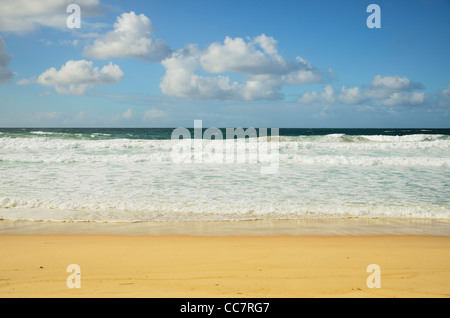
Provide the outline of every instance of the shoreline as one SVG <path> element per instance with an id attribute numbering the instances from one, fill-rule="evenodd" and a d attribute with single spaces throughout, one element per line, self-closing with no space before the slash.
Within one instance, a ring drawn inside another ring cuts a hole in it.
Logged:
<path id="1" fill-rule="evenodd" d="M 350 218 L 340 219 L 297 219 L 275 220 L 249 220 L 227 221 L 169 221 L 147 222 L 63 222 L 41 221 L 7 220 L 0 220 L 0 235 L 90 235 L 94 234 L 101 235 L 162 236 L 284 236 L 377 236 L 384 235 L 407 236 L 450 236 L 450 220 L 442 219 L 408 219 Z"/>

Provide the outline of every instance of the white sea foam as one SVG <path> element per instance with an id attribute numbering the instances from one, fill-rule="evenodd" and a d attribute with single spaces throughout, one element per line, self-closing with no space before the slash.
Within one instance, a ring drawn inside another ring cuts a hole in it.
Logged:
<path id="1" fill-rule="evenodd" d="M 77 203 L 73 202 L 66 202 L 59 205 L 54 202 L 36 201 L 29 202 L 0 199 L 0 219 L 17 220 L 49 221 L 110 222 L 146 222 L 150 221 L 231 220 L 286 219 L 350 218 L 355 217 L 382 218 L 433 219 L 449 219 L 449 206 L 424 205 L 420 206 L 374 206 L 328 205 L 300 207 L 294 208 L 281 206 L 221 206 L 200 205 L 188 207 L 180 204 L 161 203 L 155 207 L 154 203 L 137 205 L 130 202 Z"/>
<path id="2" fill-rule="evenodd" d="M 35 136 L 23 138 L 0 137 L 0 218 L 6 219 L 70 221 L 124 222 L 178 220 L 220 220 L 355 217 L 431 218 L 450 219 L 450 139 L 444 135 L 372 136 L 351 136 L 340 134 L 317 136 L 279 137 L 279 170 L 274 175 L 260 175 L 261 162 L 230 163 L 175 164 L 171 155 L 174 144 L 181 141 L 163 140 L 110 139 L 104 140 L 59 138 L 36 132 Z M 222 142 L 225 151 L 231 144 L 217 140 L 203 140 L 204 148 Z M 202 155 L 206 158 L 212 154 L 206 152 Z M 189 145 L 193 140 L 182 141 Z"/>
<path id="3" fill-rule="evenodd" d="M 281 137 L 279 144 L 280 153 L 285 155 L 284 160 L 291 162 L 316 163 L 329 163 L 338 160 L 341 165 L 344 161 L 338 159 L 343 156 L 348 158 L 348 164 L 354 163 L 363 165 L 395 163 L 417 165 L 448 166 L 448 152 L 450 148 L 450 139 L 444 139 L 439 135 L 387 136 L 348 136 L 339 134 L 339 136 L 335 135 L 296 137 Z M 73 140 L 54 138 L 38 137 L 34 138 L 0 138 L 0 161 L 46 162 L 87 162 L 91 161 L 112 162 L 117 160 L 121 162 L 152 161 L 166 161 L 171 158 L 166 154 L 171 152 L 175 144 L 181 142 L 173 140 L 138 140 L 122 139 L 100 140 Z M 229 141 L 213 140 L 203 140 L 204 149 L 217 148 L 213 145 L 221 144 L 221 148 L 225 151 L 230 149 Z M 414 154 L 413 158 L 398 159 L 410 156 L 404 151 L 427 150 L 434 152 L 431 158 L 425 154 Z M 194 147 L 190 139 L 184 141 L 192 144 L 191 150 Z M 351 138 L 351 142 L 344 138 Z M 205 151 L 205 157 L 209 153 Z M 362 162 L 367 159 L 366 163 Z"/>
<path id="4" fill-rule="evenodd" d="M 32 133 L 30 134 L 43 135 L 48 135 L 55 134 L 54 132 L 50 132 L 38 131 L 33 131 L 29 133 Z"/>

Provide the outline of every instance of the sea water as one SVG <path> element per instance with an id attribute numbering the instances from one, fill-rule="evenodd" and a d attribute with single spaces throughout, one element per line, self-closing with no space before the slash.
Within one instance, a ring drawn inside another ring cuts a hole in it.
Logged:
<path id="1" fill-rule="evenodd" d="M 261 173 L 262 162 L 177 162 L 173 156 L 174 145 L 181 141 L 172 139 L 173 128 L 126 129 L 84 128 L 56 129 L 4 128 L 0 130 L 0 218 L 6 220 L 24 220 L 86 222 L 124 222 L 214 220 L 256 220 L 353 218 L 450 219 L 450 129 L 279 129 L 277 170 L 269 175 Z M 227 140 L 203 140 L 203 145 L 223 143 Z"/>

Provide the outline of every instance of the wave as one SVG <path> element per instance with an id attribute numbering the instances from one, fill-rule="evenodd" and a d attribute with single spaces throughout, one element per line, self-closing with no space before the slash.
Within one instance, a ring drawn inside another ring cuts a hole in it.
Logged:
<path id="1" fill-rule="evenodd" d="M 258 137 L 247 139 L 246 156 L 257 149 L 257 161 L 249 162 L 249 155 L 243 164 L 223 164 L 225 157 L 209 165 L 209 159 L 235 151 L 244 140 L 171 140 L 169 128 L 162 132 L 106 129 L 84 129 L 58 131 L 38 128 L 18 131 L 2 130 L 0 136 L 0 219 L 64 221 L 137 222 L 173 220 L 216 220 L 372 217 L 413 218 L 435 218 L 450 219 L 450 202 L 448 198 L 450 155 L 450 135 L 427 132 L 402 135 L 385 135 L 377 129 L 378 134 L 342 132 L 336 130 L 320 135 L 299 134 L 295 131 L 278 138 L 270 138 L 271 146 L 264 142 L 268 138 Z M 279 161 L 279 170 L 274 174 L 261 174 L 261 167 L 269 164 L 271 158 Z M 178 164 L 173 157 L 174 150 L 182 148 L 192 163 Z M 195 164 L 197 145 L 201 145 L 203 165 Z M 260 150 L 260 145 L 268 146 L 270 154 Z"/>
<path id="2" fill-rule="evenodd" d="M 37 131 L 32 131 L 24 133 L 0 132 L 0 138 L 23 139 L 31 139 L 44 138 L 51 139 L 74 140 L 104 140 L 113 139 L 116 137 L 112 134 L 104 133 L 77 133 L 59 132 L 47 131 L 35 130 Z"/>
<path id="3" fill-rule="evenodd" d="M 278 158 L 280 163 L 299 165 L 334 166 L 393 166 L 416 167 L 450 167 L 450 158 L 433 158 L 425 157 L 421 158 L 409 157 L 387 157 L 377 156 L 373 157 L 361 156 L 325 155 L 308 156 L 302 155 L 280 154 Z M 0 155 L 0 162 L 8 163 L 67 163 L 118 163 L 116 164 L 137 163 L 149 164 L 156 163 L 175 163 L 171 153 L 154 153 L 152 154 L 136 154 L 132 155 L 128 154 L 90 155 L 64 154 L 53 155 L 51 154 L 32 154 L 27 157 L 23 155 Z M 220 157 L 204 153 L 202 163 L 209 164 L 225 164 L 226 154 Z M 266 164 L 273 162 L 269 154 L 265 156 L 256 157 L 256 161 L 252 161 L 247 157 L 243 163 Z M 196 162 L 193 154 L 178 164 L 192 164 Z"/>
<path id="4" fill-rule="evenodd" d="M 223 206 L 200 204 L 187 206 L 184 202 L 176 203 L 161 202 L 157 203 L 148 203 L 127 201 L 89 202 L 72 201 L 58 202 L 54 200 L 17 200 L 6 198 L 0 198 L 0 219 L 9 220 L 58 221 L 83 222 L 129 222 L 211 220 L 241 220 L 300 219 L 342 218 L 359 217 L 374 218 L 443 219 L 450 220 L 450 206 L 433 204 L 419 204 L 412 206 L 404 206 L 394 205 L 360 206 L 348 204 L 335 205 L 331 204 L 295 206 L 269 205 L 249 205 L 243 206 L 229 205 Z"/>
<path id="5" fill-rule="evenodd" d="M 59 134 L 54 132 L 36 131 L 31 131 L 30 134 L 43 135 L 50 135 Z"/>
<path id="6" fill-rule="evenodd" d="M 298 136 L 281 136 L 279 141 L 302 142 L 334 143 L 357 143 L 374 142 L 383 143 L 420 142 L 429 142 L 431 141 L 450 140 L 450 135 L 434 134 L 424 134 L 402 135 L 395 136 L 387 135 L 358 135 L 336 134 L 328 134 L 326 135 Z"/>
<path id="7" fill-rule="evenodd" d="M 279 152 L 278 160 L 282 163 L 309 165 L 332 165 L 367 166 L 380 165 L 450 167 L 450 138 L 446 135 L 429 135 L 423 134 L 402 136 L 362 135 L 329 134 L 321 136 L 280 137 L 279 142 L 275 143 L 273 138 L 269 144 L 266 138 L 260 137 L 248 140 L 246 146 L 246 154 L 256 154 L 259 162 L 267 162 L 264 154 L 270 155 L 270 149 L 267 153 L 260 150 L 265 145 Z M 40 137 L 28 138 L 18 138 L 0 137 L 0 162 L 59 163 L 81 163 L 102 162 L 106 163 L 169 162 L 173 161 L 172 154 L 177 145 L 183 145 L 184 150 L 188 152 L 187 157 L 193 159 L 197 146 L 198 140 L 156 140 L 134 139 L 77 140 L 71 139 L 42 137 L 41 131 L 36 131 Z M 234 153 L 243 140 L 201 140 L 201 146 L 203 162 L 208 162 L 216 155 L 222 155 L 222 162 L 227 154 Z"/>
<path id="8" fill-rule="evenodd" d="M 138 145 L 142 145 L 146 142 L 149 144 L 162 144 L 170 142 L 179 142 L 179 139 L 139 139 L 113 138 L 112 134 L 100 133 L 93 133 L 85 135 L 81 134 L 69 134 L 72 138 L 65 138 L 68 134 L 50 132 L 36 131 L 29 133 L 33 135 L 12 136 L 8 134 L 3 133 L 0 139 L 0 150 L 4 147 L 8 147 L 8 144 L 18 144 L 31 147 L 32 142 L 38 145 L 49 144 L 51 147 L 63 145 L 84 145 L 93 147 L 119 144 L 129 146 Z M 357 135 L 335 134 L 329 134 L 327 135 L 295 136 L 280 136 L 276 139 L 280 142 L 292 143 L 385 143 L 391 143 L 395 144 L 408 143 L 422 143 L 424 144 L 437 141 L 441 141 L 445 144 L 450 141 L 450 135 L 430 134 L 419 134 L 398 136 L 380 135 Z M 258 137 L 246 138 L 247 142 L 251 140 L 257 141 L 276 140 L 270 137 Z M 215 140 L 203 139 L 206 142 Z M 98 137 L 105 137 L 99 140 Z M 93 142 L 99 142 L 94 145 Z M 54 138 L 51 136 L 58 136 Z"/>

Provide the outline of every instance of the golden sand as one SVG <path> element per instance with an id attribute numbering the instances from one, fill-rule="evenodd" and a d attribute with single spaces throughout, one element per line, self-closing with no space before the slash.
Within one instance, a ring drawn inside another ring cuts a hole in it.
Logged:
<path id="1" fill-rule="evenodd" d="M 4 235 L 0 236 L 0 297 L 218 297 L 222 298 L 241 297 L 295 298 L 300 297 L 450 297 L 450 237 L 428 236 L 357 236 L 323 237 L 284 236 L 262 237 L 135 236 L 81 235 Z M 371 273 L 366 271 L 369 264 L 377 264 L 380 268 L 380 288 L 369 288 L 366 281 Z M 80 288 L 68 288 L 67 281 L 72 272 L 66 272 L 69 264 L 77 264 L 81 270 L 79 277 Z"/>

